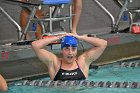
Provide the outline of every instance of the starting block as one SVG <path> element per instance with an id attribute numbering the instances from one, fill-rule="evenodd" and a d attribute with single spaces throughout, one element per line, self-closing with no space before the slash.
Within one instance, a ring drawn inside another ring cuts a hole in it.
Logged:
<path id="1" fill-rule="evenodd" d="M 67 4 L 73 2 L 70 0 L 43 0 L 43 4 L 48 4 L 52 5 L 57 4 Z"/>
<path id="2" fill-rule="evenodd" d="M 130 28 L 131 33 L 136 34 L 140 34 L 140 23 L 133 23 Z"/>

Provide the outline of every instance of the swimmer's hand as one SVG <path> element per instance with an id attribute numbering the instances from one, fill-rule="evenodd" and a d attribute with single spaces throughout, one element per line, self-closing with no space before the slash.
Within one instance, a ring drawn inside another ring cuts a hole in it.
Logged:
<path id="1" fill-rule="evenodd" d="M 81 35 L 70 33 L 65 34 L 68 36 L 72 36 L 78 39 L 78 40 L 82 40 L 80 39 L 84 38 L 88 37 L 88 34 Z"/>

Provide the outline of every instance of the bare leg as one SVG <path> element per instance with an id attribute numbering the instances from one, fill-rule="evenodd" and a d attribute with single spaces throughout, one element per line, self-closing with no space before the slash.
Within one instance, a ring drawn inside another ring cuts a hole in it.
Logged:
<path id="1" fill-rule="evenodd" d="M 20 16 L 20 25 L 22 29 L 25 29 L 28 18 L 29 14 L 29 11 L 25 9 L 22 9 Z M 37 25 L 37 31 L 35 33 L 36 39 L 41 39 L 42 32 L 41 31 L 42 29 L 40 25 Z M 41 18 L 42 16 L 42 11 L 41 10 L 37 10 L 36 15 L 37 17 Z M 25 37 L 26 40 L 30 40 L 30 35 L 29 37 L 28 32 Z M 23 1 L 25 0 L 21 0 Z"/>
<path id="2" fill-rule="evenodd" d="M 72 31 L 71 32 L 75 34 L 77 34 L 77 26 L 79 22 L 80 17 L 82 9 L 82 0 L 73 0 L 73 14 L 75 14 L 72 19 Z"/>
<path id="3" fill-rule="evenodd" d="M 36 38 L 37 39 L 41 39 L 42 35 L 42 29 L 40 25 L 37 25 L 37 30 L 35 34 Z M 43 14 L 41 10 L 38 10 L 36 14 L 36 16 L 39 16 L 37 17 L 42 18 Z"/>
<path id="4" fill-rule="evenodd" d="M 22 10 L 20 16 L 20 25 L 23 31 L 24 28 L 25 29 L 28 16 L 28 14 L 26 10 Z M 29 39 L 28 40 L 30 39 L 28 33 L 27 33 L 25 37 L 25 39 Z"/>

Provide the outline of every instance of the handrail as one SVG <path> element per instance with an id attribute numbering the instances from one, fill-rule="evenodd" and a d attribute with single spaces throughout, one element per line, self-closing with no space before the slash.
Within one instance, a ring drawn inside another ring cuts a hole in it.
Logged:
<path id="1" fill-rule="evenodd" d="M 22 30 L 20 26 L 8 13 L 0 6 L 0 9 L 3 14 L 10 20 L 10 23 L 11 21 L 16 28 L 17 28 L 18 32 L 18 40 L 19 40 L 22 34 Z"/>
<path id="2" fill-rule="evenodd" d="M 115 19 L 111 13 L 97 0 L 92 0 L 102 9 L 103 9 L 106 14 L 110 17 L 112 21 L 112 25 L 116 24 L 115 23 Z"/>
<path id="3" fill-rule="evenodd" d="M 119 31 L 118 32 L 119 24 L 119 23 L 124 12 L 124 11 L 128 10 L 127 7 L 128 3 L 132 3 L 134 1 L 132 0 L 125 0 L 123 5 L 122 2 L 119 0 L 113 0 L 121 9 L 121 10 L 115 23 L 115 18 L 114 17 L 102 4 L 97 0 L 93 0 L 106 14 L 110 17 L 112 22 L 111 27 L 112 27 L 111 32 L 114 33 L 118 33 Z M 130 25 L 132 21 L 132 13 L 131 12 L 127 12 L 129 13 L 129 16 L 131 20 L 130 21 Z"/>

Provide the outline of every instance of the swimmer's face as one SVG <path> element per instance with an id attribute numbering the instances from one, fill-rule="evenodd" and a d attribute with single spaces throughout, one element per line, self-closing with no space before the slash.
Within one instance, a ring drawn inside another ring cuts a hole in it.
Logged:
<path id="1" fill-rule="evenodd" d="M 69 46 L 70 47 L 64 47 L 62 50 L 63 57 L 68 63 L 72 63 L 71 62 L 75 61 L 75 60 L 77 53 L 77 47 L 73 47 Z"/>

